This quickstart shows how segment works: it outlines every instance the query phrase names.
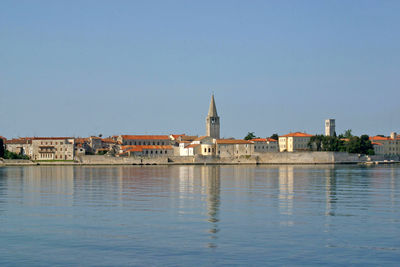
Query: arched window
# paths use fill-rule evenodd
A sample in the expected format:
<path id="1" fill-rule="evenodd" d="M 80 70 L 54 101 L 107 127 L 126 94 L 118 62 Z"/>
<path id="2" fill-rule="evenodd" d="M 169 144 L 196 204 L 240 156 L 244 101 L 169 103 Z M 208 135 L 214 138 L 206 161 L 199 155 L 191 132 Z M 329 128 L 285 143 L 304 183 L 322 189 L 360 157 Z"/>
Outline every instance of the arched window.
<path id="1" fill-rule="evenodd" d="M 208 150 L 209 154 L 211 151 L 211 149 L 209 147 Z"/>

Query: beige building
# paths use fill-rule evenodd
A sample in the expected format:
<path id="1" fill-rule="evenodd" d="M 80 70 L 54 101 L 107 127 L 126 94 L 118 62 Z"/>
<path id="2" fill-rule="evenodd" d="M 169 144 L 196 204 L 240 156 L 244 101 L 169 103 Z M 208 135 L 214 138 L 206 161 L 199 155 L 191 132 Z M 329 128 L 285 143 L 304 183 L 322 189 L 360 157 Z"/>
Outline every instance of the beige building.
<path id="1" fill-rule="evenodd" d="M 279 151 L 282 152 L 290 152 L 301 151 L 305 151 L 309 150 L 308 145 L 308 143 L 313 135 L 307 134 L 308 133 L 297 132 L 284 135 L 279 137 Z"/>
<path id="2" fill-rule="evenodd" d="M 158 146 L 170 145 L 171 143 L 170 137 L 167 135 L 121 135 L 117 137 L 117 141 L 118 141 L 123 145 L 136 145 L 140 146 L 142 145 L 146 145 L 151 146 L 149 145 Z"/>
<path id="3" fill-rule="evenodd" d="M 378 136 L 370 137 L 370 141 L 371 141 L 376 155 L 382 155 L 389 156 L 400 155 L 400 136 L 396 135 L 398 134 L 394 132 L 393 131 L 389 137 Z"/>
<path id="4" fill-rule="evenodd" d="M 251 141 L 245 140 L 223 139 L 219 139 L 217 140 L 216 141 L 216 147 L 217 155 L 221 157 L 233 157 L 242 156 L 244 155 L 249 156 L 253 154 L 254 152 L 254 143 Z"/>
<path id="5" fill-rule="evenodd" d="M 259 153 L 273 152 L 277 152 L 279 151 L 278 142 L 277 140 L 270 138 L 256 138 L 256 139 L 249 140 L 254 143 L 254 152 Z"/>
<path id="6" fill-rule="evenodd" d="M 173 156 L 173 149 L 171 145 L 127 145 L 125 146 L 121 146 L 119 156 L 132 156 L 151 157 L 158 157 Z"/>
<path id="7" fill-rule="evenodd" d="M 31 158 L 34 160 L 74 160 L 75 150 L 75 142 L 74 138 L 66 137 L 34 137 L 32 140 L 32 154 Z"/>

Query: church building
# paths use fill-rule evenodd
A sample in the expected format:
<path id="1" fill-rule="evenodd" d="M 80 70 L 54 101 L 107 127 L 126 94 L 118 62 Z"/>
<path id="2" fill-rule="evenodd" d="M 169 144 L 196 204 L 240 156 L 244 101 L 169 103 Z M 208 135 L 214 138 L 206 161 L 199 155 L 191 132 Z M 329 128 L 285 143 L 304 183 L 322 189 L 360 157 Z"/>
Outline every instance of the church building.
<path id="1" fill-rule="evenodd" d="M 215 104 L 214 95 L 212 95 L 210 104 L 208 114 L 206 118 L 206 136 L 213 137 L 211 138 L 219 139 L 220 137 L 220 119 L 217 113 L 216 105 Z"/>

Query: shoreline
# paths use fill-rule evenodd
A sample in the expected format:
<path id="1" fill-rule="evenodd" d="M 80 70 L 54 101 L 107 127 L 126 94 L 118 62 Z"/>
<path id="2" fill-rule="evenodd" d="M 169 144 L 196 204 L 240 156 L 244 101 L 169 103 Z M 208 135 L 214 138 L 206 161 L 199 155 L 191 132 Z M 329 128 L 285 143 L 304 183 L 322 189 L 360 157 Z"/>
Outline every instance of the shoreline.
<path id="1" fill-rule="evenodd" d="M 368 165 L 391 164 L 400 164 L 400 159 L 396 158 L 388 160 L 381 156 L 368 156 L 356 154 L 351 154 L 343 152 L 294 152 L 288 153 L 282 152 L 262 153 L 250 156 L 233 156 L 229 157 L 209 156 L 203 156 L 199 155 L 193 156 L 146 157 L 116 157 L 105 155 L 86 155 L 76 156 L 73 161 L 61 161 L 57 160 L 53 161 L 16 160 L 0 159 L 0 166 L 152 166 L 157 165 L 161 166 L 180 165 L 192 165 L 196 166 L 207 165 L 351 165 Z"/>
<path id="2" fill-rule="evenodd" d="M 307 165 L 311 166 L 320 165 L 363 165 L 367 166 L 382 165 L 393 165 L 400 164 L 400 161 L 377 161 L 355 162 L 317 162 L 313 163 L 305 162 L 298 162 L 294 163 L 280 162 L 258 163 L 248 162 L 202 162 L 195 162 L 191 163 L 183 162 L 154 163 L 91 163 L 69 162 L 35 162 L 31 161 L 29 162 L 6 162 L 0 163 L 0 167 L 23 166 L 106 166 L 112 167 L 115 166 L 178 166 L 230 166 L 239 165 L 243 166 L 247 165 L 252 166 L 261 166 L 284 165 Z"/>

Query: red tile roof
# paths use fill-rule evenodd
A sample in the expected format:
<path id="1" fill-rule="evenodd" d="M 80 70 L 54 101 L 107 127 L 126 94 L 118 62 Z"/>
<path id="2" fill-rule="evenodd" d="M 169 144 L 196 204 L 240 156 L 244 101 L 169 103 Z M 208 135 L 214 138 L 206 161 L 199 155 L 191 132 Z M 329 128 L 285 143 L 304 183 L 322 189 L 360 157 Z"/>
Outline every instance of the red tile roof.
<path id="1" fill-rule="evenodd" d="M 215 141 L 218 143 L 216 144 L 254 144 L 251 141 L 245 140 L 226 139 L 219 139 Z"/>
<path id="2" fill-rule="evenodd" d="M 185 134 L 171 134 L 171 135 L 175 140 L 179 138 L 180 137 L 187 135 Z"/>
<path id="3" fill-rule="evenodd" d="M 192 141 L 198 138 L 198 136 L 188 136 L 184 135 L 186 136 L 182 136 L 178 139 L 183 140 Z"/>
<path id="4" fill-rule="evenodd" d="M 270 138 L 254 138 L 256 139 L 252 139 L 249 141 L 258 142 L 277 142 L 277 140 Z"/>
<path id="5" fill-rule="evenodd" d="M 86 142 L 90 142 L 89 138 L 75 138 L 75 143 L 80 144 L 82 144 Z"/>
<path id="6" fill-rule="evenodd" d="M 168 135 L 123 135 L 121 136 L 123 139 L 134 140 L 168 140 L 170 139 Z"/>
<path id="7" fill-rule="evenodd" d="M 370 140 L 383 141 L 389 141 L 394 140 L 390 137 L 374 136 L 369 138 Z"/>
<path id="8" fill-rule="evenodd" d="M 116 143 L 118 142 L 110 138 L 105 138 L 101 140 L 103 141 L 101 142 L 106 143 Z"/>
<path id="9" fill-rule="evenodd" d="M 194 148 L 198 146 L 200 146 L 200 144 L 191 144 L 185 147 L 186 148 Z"/>
<path id="10" fill-rule="evenodd" d="M 74 139 L 73 137 L 33 137 L 32 140 L 59 140 Z"/>
<path id="11" fill-rule="evenodd" d="M 209 136 L 201 136 L 199 137 L 198 137 L 192 141 L 200 141 L 208 137 Z"/>
<path id="12" fill-rule="evenodd" d="M 250 141 L 257 142 L 267 142 L 267 139 L 265 138 L 253 138 L 255 139 L 251 139 Z"/>
<path id="13" fill-rule="evenodd" d="M 27 137 L 23 137 L 25 138 L 17 138 L 15 139 L 5 140 L 6 145 L 7 144 L 30 144 L 33 138 Z"/>
<path id="14" fill-rule="evenodd" d="M 306 133 L 298 132 L 297 132 L 293 132 L 295 133 L 290 133 L 279 137 L 311 137 L 314 136 Z"/>

